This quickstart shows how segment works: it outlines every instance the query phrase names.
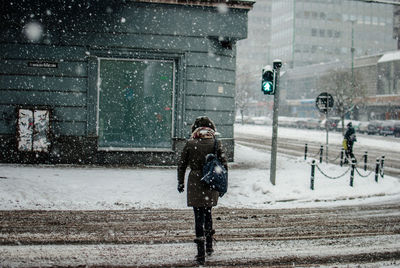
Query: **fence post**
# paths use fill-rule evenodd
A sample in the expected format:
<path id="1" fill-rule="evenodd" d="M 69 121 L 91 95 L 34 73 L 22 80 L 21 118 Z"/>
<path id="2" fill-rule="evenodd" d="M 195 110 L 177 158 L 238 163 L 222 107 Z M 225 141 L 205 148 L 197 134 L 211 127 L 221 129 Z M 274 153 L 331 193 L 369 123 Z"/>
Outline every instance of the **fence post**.
<path id="1" fill-rule="evenodd" d="M 306 142 L 305 147 L 304 160 L 306 160 L 307 159 L 308 145 Z"/>
<path id="2" fill-rule="evenodd" d="M 375 175 L 375 181 L 378 182 L 379 173 L 380 163 L 380 161 L 378 157 L 376 160 Z"/>
<path id="3" fill-rule="evenodd" d="M 321 145 L 320 148 L 320 163 L 322 163 L 323 153 L 323 145 Z"/>
<path id="4" fill-rule="evenodd" d="M 311 181 L 310 186 L 311 190 L 314 190 L 314 186 L 315 170 L 315 160 L 312 160 L 311 171 Z"/>
<path id="5" fill-rule="evenodd" d="M 342 168 L 343 164 L 344 150 L 342 147 L 340 154 L 340 165 Z"/>
<path id="6" fill-rule="evenodd" d="M 381 172 L 380 173 L 381 177 L 384 178 L 384 164 L 385 156 L 383 156 L 381 157 L 380 168 Z"/>
<path id="7" fill-rule="evenodd" d="M 351 168 L 350 179 L 350 186 L 353 187 L 354 177 L 355 164 L 355 160 L 356 159 L 352 158 Z"/>
<path id="8" fill-rule="evenodd" d="M 364 161 L 364 171 L 368 170 L 367 169 L 368 156 L 368 152 L 366 151 L 365 150 Z"/>

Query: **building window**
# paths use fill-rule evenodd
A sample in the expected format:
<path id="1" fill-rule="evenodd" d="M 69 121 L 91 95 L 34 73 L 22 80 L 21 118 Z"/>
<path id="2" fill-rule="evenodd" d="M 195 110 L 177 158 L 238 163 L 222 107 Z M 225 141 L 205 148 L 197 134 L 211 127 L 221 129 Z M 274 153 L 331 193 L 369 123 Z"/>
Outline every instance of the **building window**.
<path id="1" fill-rule="evenodd" d="M 314 19 L 318 19 L 318 13 L 313 11 L 312 14 L 312 18 Z"/>
<path id="2" fill-rule="evenodd" d="M 311 28 L 311 35 L 313 36 L 317 36 L 317 29 L 313 28 L 312 30 Z"/>
<path id="3" fill-rule="evenodd" d="M 369 16 L 364 16 L 364 23 L 368 25 L 372 24 L 371 23 L 371 17 Z"/>
<path id="4" fill-rule="evenodd" d="M 98 104 L 98 142 L 100 150 L 112 150 L 116 148 L 135 151 L 153 150 L 155 148 L 162 150 L 170 150 L 172 145 L 174 106 L 175 64 L 174 60 L 152 59 L 98 58 L 99 65 Z"/>

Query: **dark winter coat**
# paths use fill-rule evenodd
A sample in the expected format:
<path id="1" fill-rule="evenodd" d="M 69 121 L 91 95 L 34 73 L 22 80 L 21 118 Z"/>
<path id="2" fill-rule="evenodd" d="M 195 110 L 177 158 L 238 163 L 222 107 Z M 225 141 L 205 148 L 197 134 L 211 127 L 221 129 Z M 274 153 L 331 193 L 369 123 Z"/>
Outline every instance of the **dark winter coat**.
<path id="1" fill-rule="evenodd" d="M 209 207 L 216 206 L 218 202 L 218 192 L 211 189 L 205 182 L 200 181 L 203 176 L 202 171 L 205 161 L 206 154 L 214 153 L 214 138 L 194 138 L 188 140 L 182 152 L 178 165 L 178 183 L 183 184 L 187 167 L 189 166 L 191 170 L 189 174 L 187 186 L 187 205 L 194 207 Z M 227 171 L 227 161 L 220 141 L 217 141 L 217 156 L 226 169 Z"/>
<path id="2" fill-rule="evenodd" d="M 356 140 L 355 135 L 355 130 L 352 126 L 348 126 L 348 128 L 345 134 L 344 133 L 344 137 L 347 141 L 348 145 L 352 145 Z"/>

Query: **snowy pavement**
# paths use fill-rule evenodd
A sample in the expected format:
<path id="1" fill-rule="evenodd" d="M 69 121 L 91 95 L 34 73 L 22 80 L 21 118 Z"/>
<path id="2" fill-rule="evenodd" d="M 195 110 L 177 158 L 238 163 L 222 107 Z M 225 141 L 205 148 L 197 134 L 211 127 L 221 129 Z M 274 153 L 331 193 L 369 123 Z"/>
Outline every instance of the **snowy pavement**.
<path id="1" fill-rule="evenodd" d="M 106 210 L 131 211 L 135 209 L 171 209 L 186 210 L 186 194 L 179 194 L 177 190 L 176 169 L 172 167 L 166 168 L 155 167 L 141 168 L 130 167 L 120 168 L 109 168 L 101 167 L 0 164 L 0 210 L 48 210 L 91 211 Z M 253 208 L 257 209 L 308 208 L 393 203 L 400 200 L 400 178 L 387 176 L 375 182 L 373 173 L 364 179 L 356 174 L 353 187 L 349 186 L 349 175 L 334 180 L 328 179 L 317 171 L 315 179 L 315 190 L 310 190 L 310 158 L 306 161 L 301 157 L 278 155 L 276 186 L 269 182 L 270 153 L 236 144 L 235 153 L 235 162 L 230 164 L 228 193 L 220 200 L 218 208 Z M 376 235 L 363 234 L 359 236 L 295 239 L 253 239 L 242 241 L 219 241 L 216 246 L 216 254 L 207 260 L 210 265 L 250 264 L 291 265 L 316 263 L 320 264 L 345 263 L 359 263 L 360 259 L 365 259 L 365 267 L 398 267 L 400 256 L 400 237 L 397 233 L 388 234 L 384 232 Z M 192 266 L 195 253 L 194 244 L 180 241 L 174 243 L 93 244 L 45 245 L 0 245 L 0 264 L 5 267 L 94 265 L 99 266 L 117 265 L 138 266 Z M 340 175 L 349 168 L 330 164 L 320 164 L 321 169 L 333 176 Z M 380 142 L 375 146 L 399 151 L 398 140 Z M 299 137 L 313 138 L 310 132 L 298 133 Z M 256 134 L 257 129 L 248 128 Z M 346 247 L 351 243 L 351 251 Z M 25 235 L 38 235 L 33 232 Z M 187 229 L 192 225 L 189 221 Z M 341 137 L 336 137 L 338 143 Z"/>
<path id="2" fill-rule="evenodd" d="M 8 164 L 0 164 L 0 210 L 28 209 L 53 210 L 85 210 L 163 208 L 182 209 L 186 208 L 186 194 L 178 194 L 176 188 L 177 184 L 175 168 L 118 168 L 20 165 Z M 269 181 L 269 153 L 260 151 L 243 146 L 237 145 L 235 162 L 229 172 L 229 183 L 228 192 L 220 201 L 219 206 L 237 208 L 282 208 L 307 207 L 357 204 L 395 199 L 400 197 L 400 179 L 388 176 L 379 179 L 378 184 L 374 179 L 374 172 L 367 179 L 356 175 L 353 188 L 349 186 L 350 176 L 349 174 L 338 179 L 332 180 L 317 172 L 315 179 L 315 191 L 310 190 L 310 163 L 300 157 L 278 156 L 276 185 L 274 187 Z M 320 164 L 321 169 L 333 176 L 337 176 L 348 170 L 347 166 L 343 167 L 329 164 Z M 364 174 L 368 172 L 359 171 Z"/>

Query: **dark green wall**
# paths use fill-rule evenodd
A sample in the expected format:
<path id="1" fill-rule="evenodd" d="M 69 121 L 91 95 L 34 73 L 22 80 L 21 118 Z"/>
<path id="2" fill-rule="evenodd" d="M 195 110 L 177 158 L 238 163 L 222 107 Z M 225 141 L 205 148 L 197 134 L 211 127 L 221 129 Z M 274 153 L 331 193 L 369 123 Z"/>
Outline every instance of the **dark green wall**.
<path id="1" fill-rule="evenodd" d="M 233 137 L 235 77 L 235 41 L 247 37 L 247 9 L 231 9 L 227 14 L 221 14 L 213 7 L 139 3 L 131 1 L 76 1 L 67 5 L 62 1 L 28 1 L 9 3 L 1 2 L 0 31 L 1 37 L 0 44 L 0 133 L 2 141 L 2 161 L 13 161 L 6 152 L 15 150 L 12 146 L 16 131 L 16 109 L 20 106 L 46 106 L 52 109 L 53 150 L 51 155 L 56 156 L 60 162 L 85 162 L 89 154 L 97 154 L 96 141 L 98 57 L 165 59 L 171 59 L 176 62 L 177 72 L 175 91 L 175 121 L 174 140 L 179 142 L 173 148 L 179 148 L 181 140 L 189 136 L 190 126 L 197 116 L 206 114 L 214 120 L 232 159 L 233 153 Z M 34 21 L 42 26 L 43 32 L 39 40 L 27 40 L 23 27 Z M 56 63 L 58 68 L 29 67 L 29 63 L 42 61 Z M 111 157 L 98 155 L 95 160 L 91 157 L 90 162 L 113 162 Z M 217 90 L 222 87 L 223 93 Z M 18 154 L 13 152 L 12 157 Z"/>

